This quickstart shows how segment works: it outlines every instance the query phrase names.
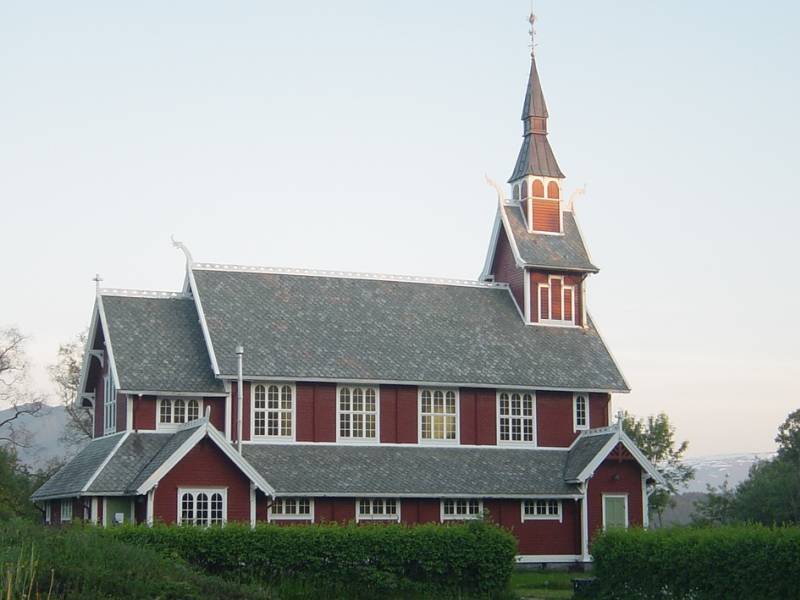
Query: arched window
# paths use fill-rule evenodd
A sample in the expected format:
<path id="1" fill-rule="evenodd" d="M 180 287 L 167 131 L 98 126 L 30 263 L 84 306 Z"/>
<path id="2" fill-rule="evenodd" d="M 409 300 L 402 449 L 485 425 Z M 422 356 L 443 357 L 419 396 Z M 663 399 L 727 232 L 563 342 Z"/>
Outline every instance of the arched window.
<path id="1" fill-rule="evenodd" d="M 515 200 L 519 200 L 520 198 L 520 189 L 519 184 L 515 184 L 513 188 L 513 199 Z"/>
<path id="2" fill-rule="evenodd" d="M 175 400 L 173 410 L 173 417 L 174 423 L 184 423 L 186 420 L 185 402 L 179 399 Z"/>
<path id="3" fill-rule="evenodd" d="M 188 401 L 187 408 L 187 421 L 192 421 L 199 418 L 199 402 L 194 399 Z"/>
<path id="4" fill-rule="evenodd" d="M 253 431 L 253 436 L 291 438 L 293 434 L 293 422 L 294 388 L 289 385 L 268 385 L 259 384 L 254 387 L 253 398 L 253 412 L 254 416 Z"/>
<path id="5" fill-rule="evenodd" d="M 189 524 L 193 522 L 194 518 L 194 496 L 190 493 L 183 493 L 181 501 L 181 522 Z"/>
<path id="6" fill-rule="evenodd" d="M 528 186 L 527 181 L 523 181 L 521 185 L 521 197 L 524 199 L 528 197 Z"/>
<path id="7" fill-rule="evenodd" d="M 544 186 L 542 181 L 538 179 L 535 179 L 532 184 L 532 195 L 535 197 L 544 197 Z"/>
<path id="8" fill-rule="evenodd" d="M 587 396 L 584 394 L 575 394 L 573 406 L 574 406 L 573 414 L 574 418 L 574 431 L 589 429 L 588 403 Z"/>
<path id="9" fill-rule="evenodd" d="M 560 196 L 558 184 L 554 181 L 548 182 L 547 193 L 548 198 L 553 199 L 559 199 Z"/>
<path id="10" fill-rule="evenodd" d="M 224 524 L 227 520 L 227 490 L 218 488 L 189 489 L 183 488 L 178 488 L 178 523 L 182 525 L 195 525 L 204 526 Z"/>

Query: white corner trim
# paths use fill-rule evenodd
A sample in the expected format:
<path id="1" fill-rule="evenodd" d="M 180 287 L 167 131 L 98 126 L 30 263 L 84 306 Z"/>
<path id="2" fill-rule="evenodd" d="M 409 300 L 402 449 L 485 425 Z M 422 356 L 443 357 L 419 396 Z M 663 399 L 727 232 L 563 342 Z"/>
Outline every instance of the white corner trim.
<path id="1" fill-rule="evenodd" d="M 120 438 L 114 447 L 104 460 L 100 464 L 97 469 L 84 486 L 81 491 L 82 494 L 87 491 L 97 477 L 111 460 L 121 446 L 129 436 L 131 432 L 126 430 L 123 434 L 122 432 Z"/>
<path id="2" fill-rule="evenodd" d="M 109 369 L 113 377 L 115 390 L 120 390 L 120 384 L 113 352 L 112 342 L 107 320 L 102 299 L 102 295 L 97 295 L 97 306 L 104 335 L 104 340 L 108 357 L 109 365 Z"/>
<path id="3" fill-rule="evenodd" d="M 489 244 L 483 268 L 479 277 L 479 280 L 486 281 L 490 276 L 495 257 L 501 220 L 500 213 L 502 209 L 498 207 L 498 212 L 496 213 L 490 237 Z"/>
<path id="4" fill-rule="evenodd" d="M 256 507 L 256 487 L 251 481 L 250 488 L 250 524 L 251 528 L 255 528 L 256 524 L 256 518 L 257 514 Z"/>
<path id="5" fill-rule="evenodd" d="M 213 345 L 202 304 L 193 273 L 193 265 L 187 263 L 187 278 L 196 309 L 198 314 L 198 318 L 206 345 L 212 369 L 215 376 L 219 376 L 220 372 Z"/>

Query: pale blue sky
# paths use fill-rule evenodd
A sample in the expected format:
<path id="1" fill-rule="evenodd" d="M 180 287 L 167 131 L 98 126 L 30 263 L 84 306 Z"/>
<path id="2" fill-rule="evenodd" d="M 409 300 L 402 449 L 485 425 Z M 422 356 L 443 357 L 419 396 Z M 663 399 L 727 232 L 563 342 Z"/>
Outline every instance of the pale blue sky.
<path id="1" fill-rule="evenodd" d="M 54 359 L 57 345 L 85 327 L 90 315 L 95 271 L 112 287 L 177 289 L 182 281 L 183 258 L 169 246 L 170 232 L 187 243 L 198 260 L 472 278 L 481 270 L 496 203 L 482 176 L 507 179 L 521 140 L 520 112 L 528 68 L 526 2 L 308 2 L 95 2 L 2 2 L 0 8 L 0 218 L 5 258 L 0 265 L 0 325 L 16 325 L 29 334 L 37 385 L 47 387 L 43 366 Z M 800 402 L 795 382 L 800 366 L 798 313 L 798 154 L 800 89 L 796 66 L 800 5 L 792 2 L 601 2 L 538 0 L 539 68 L 550 113 L 550 140 L 571 189 L 588 182 L 588 194 L 577 206 L 584 235 L 601 273 L 590 281 L 589 306 L 635 391 L 615 398 L 616 405 L 642 415 L 665 409 L 695 454 L 771 450 L 776 427 Z"/>

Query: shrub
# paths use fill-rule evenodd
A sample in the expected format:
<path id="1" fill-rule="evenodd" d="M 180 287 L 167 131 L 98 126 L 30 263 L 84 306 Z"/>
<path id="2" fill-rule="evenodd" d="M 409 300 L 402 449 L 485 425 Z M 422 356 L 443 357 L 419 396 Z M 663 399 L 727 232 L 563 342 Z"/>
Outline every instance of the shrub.
<path id="1" fill-rule="evenodd" d="M 755 525 L 709 528 L 677 528 L 648 531 L 643 530 L 611 531 L 601 534 L 592 546 L 599 597 L 603 599 L 688 599 L 697 600 L 714 599 L 739 600 L 759 598 L 763 600 L 800 598 L 800 528 L 771 528 Z"/>
<path id="2" fill-rule="evenodd" d="M 52 587 L 52 598 L 88 600 L 114 598 L 139 599 L 234 599 L 243 600 L 268 598 L 265 593 L 255 588 L 202 573 L 179 559 L 165 557 L 152 548 L 138 547 L 106 535 L 102 531 L 90 526 L 73 525 L 61 528 L 46 528 L 36 525 L 16 521 L 9 523 L 0 523 L 0 570 L 5 574 L 0 579 L 4 594 L 10 590 L 13 598 L 37 598 L 37 591 L 45 598 Z M 26 596 L 18 593 L 20 587 L 34 591 Z"/>
<path id="3" fill-rule="evenodd" d="M 446 596 L 498 596 L 507 590 L 516 552 L 516 541 L 509 532 L 481 521 L 448 526 L 434 525 L 405 526 L 401 525 L 346 525 L 328 524 L 301 526 L 258 525 L 254 530 L 245 525 L 230 524 L 223 528 L 168 527 L 124 527 L 107 530 L 108 535 L 137 546 L 153 547 L 168 555 L 178 556 L 209 573 L 222 574 L 240 581 L 256 581 L 280 590 L 282 586 L 315 590 L 315 596 L 366 597 L 403 595 Z"/>

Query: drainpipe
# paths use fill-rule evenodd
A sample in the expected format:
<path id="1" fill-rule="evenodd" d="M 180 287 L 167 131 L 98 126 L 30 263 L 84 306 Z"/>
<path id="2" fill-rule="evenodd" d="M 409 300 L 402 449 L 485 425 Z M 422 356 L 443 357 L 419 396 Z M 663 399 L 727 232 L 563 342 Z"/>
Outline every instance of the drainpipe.
<path id="1" fill-rule="evenodd" d="M 242 344 L 236 346 L 235 351 L 237 358 L 237 442 L 237 448 L 240 455 L 242 452 L 242 423 L 243 401 L 243 354 L 244 350 Z"/>

